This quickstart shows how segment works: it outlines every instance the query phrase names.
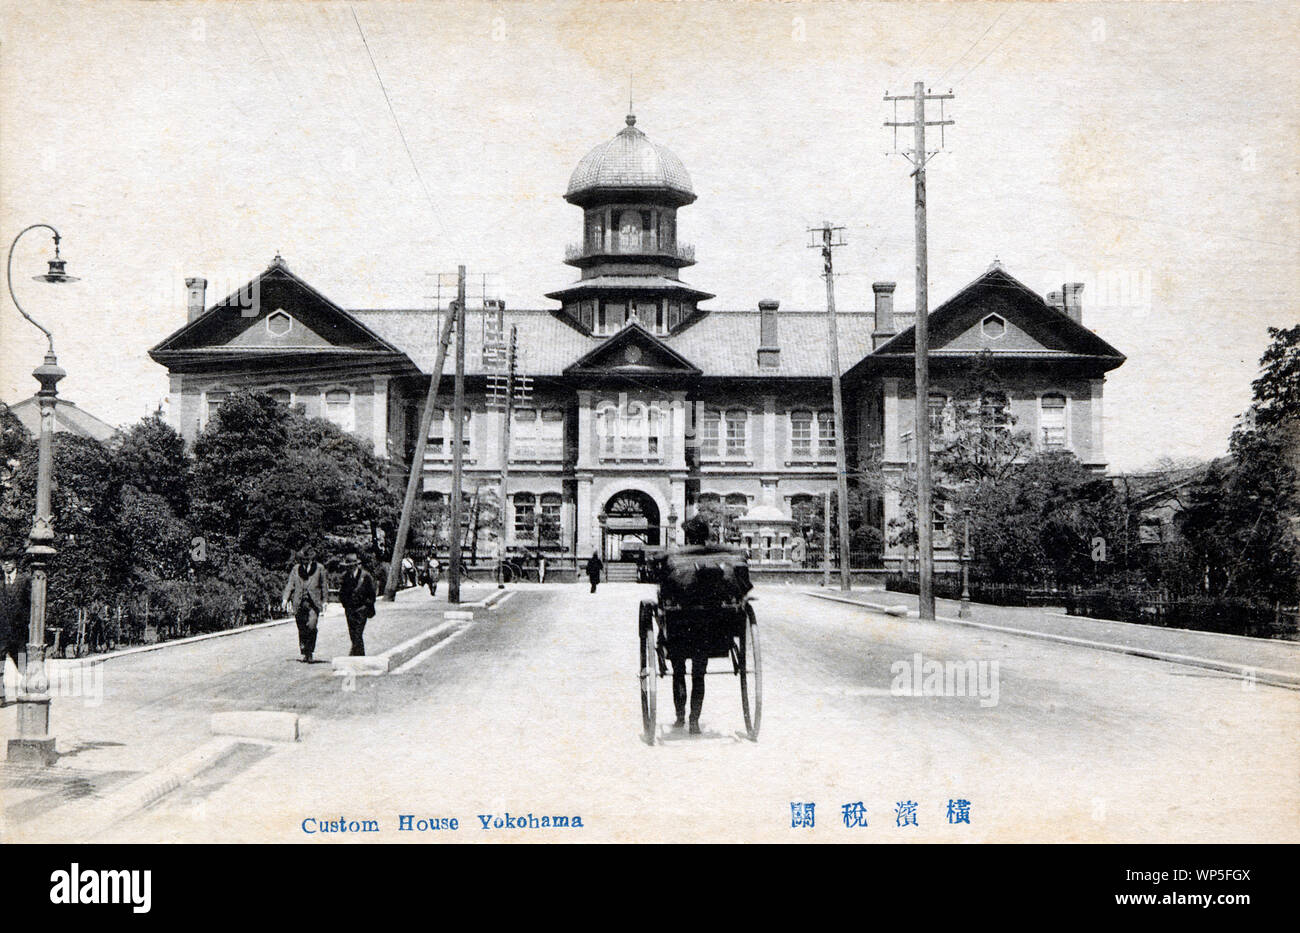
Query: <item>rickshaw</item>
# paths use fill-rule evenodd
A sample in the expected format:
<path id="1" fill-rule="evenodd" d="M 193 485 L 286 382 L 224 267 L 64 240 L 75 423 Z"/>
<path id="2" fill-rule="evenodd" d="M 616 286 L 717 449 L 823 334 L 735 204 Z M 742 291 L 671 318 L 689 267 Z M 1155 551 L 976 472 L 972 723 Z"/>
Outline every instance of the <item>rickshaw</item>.
<path id="1" fill-rule="evenodd" d="M 761 663 L 756 619 L 750 595 L 699 605 L 683 605 L 664 595 L 662 586 L 658 600 L 641 600 L 639 611 L 639 676 L 644 738 L 648 744 L 655 744 L 657 725 L 657 678 L 670 675 L 669 658 L 680 639 L 691 639 L 693 645 L 711 659 L 724 658 L 730 660 L 730 669 L 706 671 L 708 675 L 731 674 L 739 679 L 741 706 L 748 738 L 756 742 L 761 720 Z"/>

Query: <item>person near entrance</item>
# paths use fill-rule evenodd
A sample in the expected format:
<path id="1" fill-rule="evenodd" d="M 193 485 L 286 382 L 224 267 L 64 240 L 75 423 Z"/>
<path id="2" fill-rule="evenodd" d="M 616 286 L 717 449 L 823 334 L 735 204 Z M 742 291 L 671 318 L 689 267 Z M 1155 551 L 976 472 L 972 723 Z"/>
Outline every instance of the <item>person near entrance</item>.
<path id="1" fill-rule="evenodd" d="M 689 698 L 689 734 L 701 734 L 699 723 L 705 692 L 705 680 L 710 652 L 707 633 L 714 628 L 715 615 L 744 597 L 752 587 L 744 555 L 730 548 L 707 544 L 710 532 L 708 521 L 697 514 L 683 524 L 686 545 L 665 556 L 657 573 L 661 605 L 665 599 L 682 607 L 667 624 L 669 630 L 665 635 L 672 672 L 673 699 L 676 713 L 675 729 L 687 725 L 687 704 L 686 663 L 690 661 L 691 679 Z"/>
<path id="2" fill-rule="evenodd" d="M 590 582 L 590 592 L 594 594 L 597 590 L 597 587 L 604 565 L 597 552 L 593 551 L 591 558 L 586 563 L 585 570 Z"/>

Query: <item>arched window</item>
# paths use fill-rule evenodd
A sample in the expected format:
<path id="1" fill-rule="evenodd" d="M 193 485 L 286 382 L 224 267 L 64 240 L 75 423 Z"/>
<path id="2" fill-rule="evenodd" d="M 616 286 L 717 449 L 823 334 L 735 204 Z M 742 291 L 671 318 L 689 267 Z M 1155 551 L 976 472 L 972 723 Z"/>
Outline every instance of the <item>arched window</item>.
<path id="1" fill-rule="evenodd" d="M 204 392 L 204 424 L 211 420 L 216 414 L 221 405 L 228 399 L 231 394 L 229 390 L 222 388 L 216 388 Z"/>
<path id="2" fill-rule="evenodd" d="M 931 392 L 928 401 L 929 422 L 931 435 L 937 437 L 945 433 L 945 410 L 948 400 L 946 395 L 941 392 Z"/>
<path id="3" fill-rule="evenodd" d="M 287 407 L 291 407 L 293 398 L 293 394 L 289 389 L 281 387 L 276 387 L 267 390 L 267 394 L 276 402 Z"/>
<path id="4" fill-rule="evenodd" d="M 536 511 L 536 499 L 532 493 L 521 492 L 514 494 L 513 499 L 514 508 L 513 527 L 513 537 L 518 541 L 532 539 L 535 533 Z"/>
<path id="5" fill-rule="evenodd" d="M 663 454 L 662 431 L 663 426 L 662 409 L 655 403 L 647 404 L 633 400 L 624 410 L 608 402 L 597 409 L 596 427 L 601 460 L 660 460 Z M 562 420 L 557 426 L 562 432 Z"/>
<path id="6" fill-rule="evenodd" d="M 546 493 L 541 495 L 539 503 L 540 544 L 558 545 L 561 539 L 562 531 L 562 496 L 558 493 Z"/>
<path id="7" fill-rule="evenodd" d="M 352 392 L 344 388 L 328 389 L 324 394 L 324 417 L 346 432 L 351 432 L 355 430 L 355 417 L 354 398 Z"/>
<path id="8" fill-rule="evenodd" d="M 624 210 L 619 215 L 619 251 L 625 253 L 638 253 L 641 248 L 642 219 L 640 211 Z"/>
<path id="9" fill-rule="evenodd" d="M 1040 433 L 1042 448 L 1047 449 L 1063 449 L 1066 445 L 1066 397 L 1060 393 L 1047 393 L 1040 398 Z"/>

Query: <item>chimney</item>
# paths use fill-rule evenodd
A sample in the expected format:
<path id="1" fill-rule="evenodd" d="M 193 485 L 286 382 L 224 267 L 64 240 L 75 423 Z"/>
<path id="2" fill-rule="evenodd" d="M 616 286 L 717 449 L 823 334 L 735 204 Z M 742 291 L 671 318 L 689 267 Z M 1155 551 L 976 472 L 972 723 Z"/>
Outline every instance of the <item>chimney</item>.
<path id="1" fill-rule="evenodd" d="M 777 311 L 779 307 L 779 301 L 770 299 L 759 300 L 758 306 L 760 314 L 760 341 L 757 353 L 757 360 L 760 368 L 777 368 L 780 364 L 780 350 L 778 338 L 778 324 Z"/>
<path id="2" fill-rule="evenodd" d="M 1081 295 L 1085 284 L 1076 282 L 1063 284 L 1063 311 L 1076 323 L 1082 323 L 1082 316 Z"/>
<path id="3" fill-rule="evenodd" d="M 187 322 L 193 322 L 205 312 L 205 296 L 207 280 L 200 277 L 192 277 L 185 280 L 187 291 Z"/>
<path id="4" fill-rule="evenodd" d="M 1054 309 L 1063 313 L 1065 312 L 1063 295 L 1061 291 L 1052 291 L 1047 294 L 1046 299 L 1048 305 Z"/>
<path id="5" fill-rule="evenodd" d="M 873 349 L 877 348 L 885 343 L 897 333 L 894 316 L 893 303 L 893 294 L 896 287 L 896 282 L 887 282 L 879 281 L 873 283 L 872 287 L 875 295 L 875 313 L 874 330 L 872 335 Z"/>

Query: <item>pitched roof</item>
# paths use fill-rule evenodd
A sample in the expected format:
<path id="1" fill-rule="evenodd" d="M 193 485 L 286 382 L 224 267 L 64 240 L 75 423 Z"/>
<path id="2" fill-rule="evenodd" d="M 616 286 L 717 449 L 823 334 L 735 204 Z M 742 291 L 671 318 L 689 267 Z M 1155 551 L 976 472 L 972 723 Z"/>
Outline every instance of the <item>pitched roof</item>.
<path id="1" fill-rule="evenodd" d="M 270 266 L 250 283 L 215 304 L 149 350 L 150 357 L 173 368 L 198 361 L 223 361 L 229 359 L 264 358 L 269 361 L 306 354 L 341 356 L 375 357 L 375 363 L 410 367 L 401 351 L 289 270 L 278 254 Z M 293 322 L 292 326 L 278 338 L 268 331 L 254 330 L 262 319 L 283 310 Z"/>
<path id="2" fill-rule="evenodd" d="M 830 377 L 825 313 L 791 311 L 777 312 L 780 359 L 778 367 L 758 367 L 757 354 L 760 335 L 759 311 L 746 309 L 733 311 L 713 310 L 674 334 L 653 338 L 700 370 L 705 377 Z M 554 311 L 537 309 L 509 309 L 504 312 L 505 324 L 517 326 L 522 371 L 535 376 L 557 376 L 611 338 L 604 336 L 587 336 L 557 317 Z M 350 312 L 366 326 L 403 351 L 424 373 L 432 370 L 435 359 L 442 313 L 430 310 L 398 309 L 390 310 L 358 310 Z M 841 311 L 837 316 L 841 370 L 846 370 L 871 349 L 872 314 Z M 466 310 L 466 374 L 479 376 L 490 371 L 483 363 L 484 311 Z"/>
<path id="3" fill-rule="evenodd" d="M 60 397 L 55 410 L 54 432 L 65 433 L 91 438 L 101 443 L 107 440 L 115 433 L 116 428 L 99 418 L 80 408 L 75 403 Z M 9 406 L 9 409 L 33 435 L 38 434 L 40 429 L 39 399 L 35 395 Z"/>
<path id="4" fill-rule="evenodd" d="M 633 374 L 700 375 L 700 370 L 691 362 L 644 328 L 638 321 L 633 321 L 566 368 L 566 374 L 626 373 Z"/>
<path id="5" fill-rule="evenodd" d="M 1048 304 L 1043 298 L 996 264 L 928 314 L 927 319 L 931 354 L 935 356 L 969 356 L 988 350 L 996 357 L 1014 357 L 1030 359 L 1073 359 L 1098 361 L 1104 369 L 1114 369 L 1125 360 L 1124 355 L 1100 337 L 1064 312 Z M 961 339 L 988 314 L 996 314 L 1014 328 L 1019 341 L 999 345 L 989 341 L 981 345 L 964 345 Z M 904 357 L 911 358 L 915 355 L 915 325 L 902 331 L 872 352 L 859 364 L 865 371 L 881 360 Z"/>

